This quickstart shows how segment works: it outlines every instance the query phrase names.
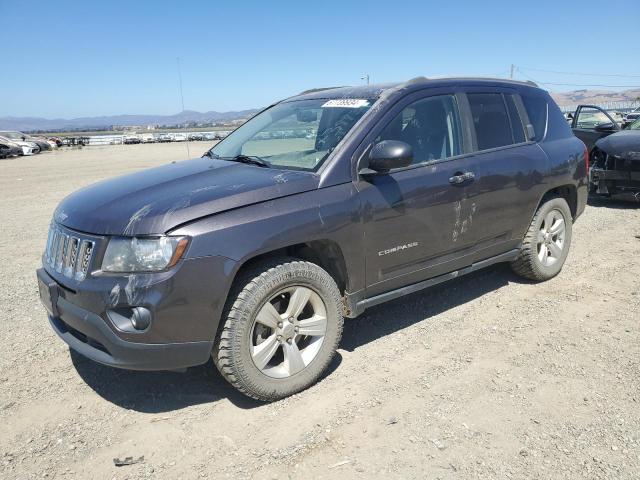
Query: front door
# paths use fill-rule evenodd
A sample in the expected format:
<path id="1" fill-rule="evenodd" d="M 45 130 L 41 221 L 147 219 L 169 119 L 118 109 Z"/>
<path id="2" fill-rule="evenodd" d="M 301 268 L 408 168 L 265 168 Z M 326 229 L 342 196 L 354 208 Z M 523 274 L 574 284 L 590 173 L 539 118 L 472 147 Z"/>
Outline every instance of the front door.
<path id="1" fill-rule="evenodd" d="M 473 220 L 475 206 L 468 200 L 467 190 L 474 181 L 475 172 L 472 158 L 464 152 L 460 115 L 455 95 L 435 95 L 404 102 L 391 111 L 372 133 L 371 144 L 384 140 L 400 140 L 413 146 L 414 159 L 411 166 L 386 173 L 361 177 L 357 183 L 364 212 L 367 296 L 369 297 L 464 267 L 464 257 L 473 250 L 474 240 L 468 233 Z"/>
<path id="2" fill-rule="evenodd" d="M 620 130 L 616 122 L 607 112 L 600 108 L 595 106 L 580 106 L 576 113 L 573 121 L 572 128 L 574 135 L 580 139 L 587 147 L 590 152 L 596 141 L 601 138 L 607 136 Z"/>

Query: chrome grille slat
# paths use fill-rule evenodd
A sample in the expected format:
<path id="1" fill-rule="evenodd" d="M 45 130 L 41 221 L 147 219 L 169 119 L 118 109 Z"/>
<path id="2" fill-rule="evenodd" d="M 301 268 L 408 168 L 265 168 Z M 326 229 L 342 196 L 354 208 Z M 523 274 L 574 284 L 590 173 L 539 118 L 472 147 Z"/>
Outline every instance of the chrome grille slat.
<path id="1" fill-rule="evenodd" d="M 64 261 L 63 274 L 68 277 L 72 277 L 73 276 L 76 259 L 79 240 L 77 237 L 70 237 L 66 250 L 65 257 Z"/>
<path id="2" fill-rule="evenodd" d="M 45 252 L 45 262 L 48 263 L 50 262 L 51 250 L 54 234 L 54 229 L 50 227 L 48 234 L 46 247 Z"/>
<path id="3" fill-rule="evenodd" d="M 51 225 L 44 254 L 44 262 L 57 272 L 62 274 L 67 277 L 80 281 L 85 279 L 91 266 L 93 252 L 95 245 L 94 241 L 83 237 L 82 235 L 68 230 L 54 223 Z"/>
<path id="4" fill-rule="evenodd" d="M 55 270 L 61 274 L 62 271 L 64 256 L 68 239 L 68 235 L 61 232 L 59 241 L 58 250 L 56 257 Z"/>

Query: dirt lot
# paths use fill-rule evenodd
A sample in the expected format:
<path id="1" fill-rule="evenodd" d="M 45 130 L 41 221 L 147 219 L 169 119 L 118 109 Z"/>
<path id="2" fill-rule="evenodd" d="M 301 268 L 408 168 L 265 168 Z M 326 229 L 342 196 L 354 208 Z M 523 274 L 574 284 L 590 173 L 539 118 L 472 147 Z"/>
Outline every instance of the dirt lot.
<path id="1" fill-rule="evenodd" d="M 522 281 L 501 265 L 373 309 L 360 318 L 346 322 L 342 346 L 329 374 L 320 384 L 287 400 L 267 405 L 248 400 L 226 384 L 211 363 L 184 373 L 147 373 L 122 371 L 100 366 L 71 353 L 50 329 L 38 298 L 35 276 L 53 208 L 66 194 L 93 181 L 186 157 L 185 144 L 167 144 L 84 148 L 0 161 L 1 226 L 0 329 L 0 478 L 282 478 L 550 479 L 639 479 L 640 470 L 640 207 L 601 200 L 590 206 L 575 226 L 572 251 L 561 276 L 541 285 Z M 113 458 L 145 456 L 137 465 L 114 467 Z M 191 153 L 205 151 L 204 143 L 191 145 Z"/>

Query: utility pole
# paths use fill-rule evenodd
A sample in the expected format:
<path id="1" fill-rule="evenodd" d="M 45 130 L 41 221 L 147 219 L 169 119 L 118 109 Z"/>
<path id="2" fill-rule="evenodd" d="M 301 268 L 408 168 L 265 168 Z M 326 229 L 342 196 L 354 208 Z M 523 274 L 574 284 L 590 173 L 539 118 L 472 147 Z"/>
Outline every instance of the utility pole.
<path id="1" fill-rule="evenodd" d="M 184 101 L 182 83 L 181 67 L 180 62 L 180 57 L 176 57 L 178 74 L 179 84 L 180 95 L 183 115 L 185 110 L 184 105 Z M 188 134 L 186 128 L 187 130 L 187 124 L 186 119 L 184 125 L 184 130 L 186 138 L 187 158 L 190 158 L 190 154 Z"/>
<path id="2" fill-rule="evenodd" d="M 511 64 L 510 71 L 510 79 L 513 79 L 514 76 L 515 66 L 514 64 Z"/>
<path id="3" fill-rule="evenodd" d="M 369 85 L 370 83 L 370 77 L 368 73 L 364 75 L 361 78 L 361 80 L 366 80 L 366 84 Z"/>

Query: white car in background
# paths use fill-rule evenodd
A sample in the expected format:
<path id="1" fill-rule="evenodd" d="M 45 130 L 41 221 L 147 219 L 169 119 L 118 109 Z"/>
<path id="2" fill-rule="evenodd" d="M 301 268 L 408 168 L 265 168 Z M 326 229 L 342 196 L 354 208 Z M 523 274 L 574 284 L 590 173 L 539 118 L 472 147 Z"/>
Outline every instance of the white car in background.
<path id="1" fill-rule="evenodd" d="M 637 107 L 632 111 L 627 114 L 624 120 L 623 128 L 625 128 L 626 127 L 640 118 L 640 107 Z"/>
<path id="2" fill-rule="evenodd" d="M 21 138 L 17 139 L 9 137 L 0 136 L 0 142 L 7 144 L 14 144 L 18 146 L 22 149 L 23 155 L 33 155 L 40 152 L 40 147 L 35 143 L 22 140 Z"/>
<path id="3" fill-rule="evenodd" d="M 174 133 L 173 135 L 172 133 L 173 141 L 186 141 L 187 139 L 187 135 L 184 133 Z"/>

